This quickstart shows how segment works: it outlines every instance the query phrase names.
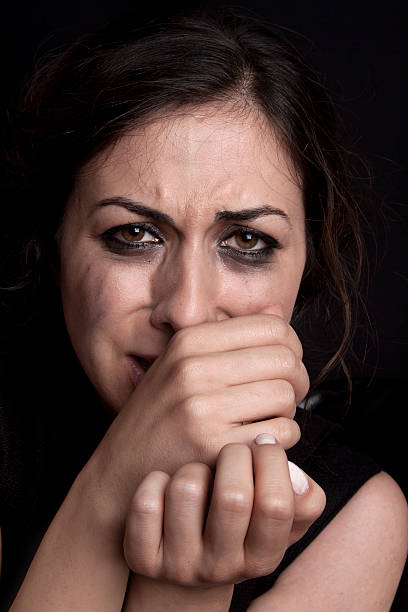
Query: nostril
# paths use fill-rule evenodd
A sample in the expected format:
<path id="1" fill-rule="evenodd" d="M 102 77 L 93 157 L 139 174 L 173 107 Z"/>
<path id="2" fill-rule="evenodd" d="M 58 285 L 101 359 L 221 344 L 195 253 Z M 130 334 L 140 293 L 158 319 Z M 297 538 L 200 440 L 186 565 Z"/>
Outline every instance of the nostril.
<path id="1" fill-rule="evenodd" d="M 138 357 L 138 360 L 140 364 L 145 372 L 149 369 L 152 364 L 154 360 L 149 360 L 144 358 Z"/>

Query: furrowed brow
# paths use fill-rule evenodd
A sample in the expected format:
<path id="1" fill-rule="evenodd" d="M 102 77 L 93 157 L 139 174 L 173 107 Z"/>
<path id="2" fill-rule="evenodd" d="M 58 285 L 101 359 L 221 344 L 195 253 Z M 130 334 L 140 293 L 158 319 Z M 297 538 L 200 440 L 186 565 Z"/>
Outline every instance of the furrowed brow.
<path id="1" fill-rule="evenodd" d="M 292 229 L 292 224 L 288 215 L 282 210 L 278 208 L 266 205 L 261 207 L 255 208 L 245 209 L 237 211 L 230 211 L 226 210 L 217 212 L 215 216 L 215 222 L 222 220 L 228 220 L 243 221 L 252 220 L 262 216 L 275 215 L 285 220 Z"/>
<path id="2" fill-rule="evenodd" d="M 127 198 L 118 196 L 118 197 L 107 198 L 100 201 L 96 204 L 96 208 L 111 206 L 120 206 L 136 214 L 143 216 L 148 217 L 160 222 L 175 226 L 173 219 L 168 215 L 155 209 L 138 202 L 133 201 Z"/>

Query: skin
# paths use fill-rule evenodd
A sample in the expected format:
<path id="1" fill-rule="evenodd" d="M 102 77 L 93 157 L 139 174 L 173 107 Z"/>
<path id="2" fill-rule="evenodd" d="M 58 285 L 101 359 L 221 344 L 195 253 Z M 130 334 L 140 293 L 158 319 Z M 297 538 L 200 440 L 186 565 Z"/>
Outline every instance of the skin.
<path id="1" fill-rule="evenodd" d="M 140 381 L 128 377 L 126 358 L 129 354 L 152 356 L 162 355 L 173 334 L 183 329 L 264 312 L 271 313 L 289 323 L 303 272 L 306 257 L 304 215 L 301 189 L 293 178 L 294 172 L 272 133 L 259 118 L 251 116 L 244 126 L 241 117 L 227 117 L 224 110 L 206 109 L 201 113 L 184 114 L 169 121 L 160 121 L 122 139 L 101 159 L 93 161 L 91 182 L 86 168 L 72 196 L 61 245 L 61 290 L 68 331 L 83 366 L 104 402 L 117 412 Z M 111 227 L 151 219 L 116 205 L 97 206 L 98 202 L 119 197 L 150 207 L 171 217 L 171 223 L 160 223 L 158 227 L 163 239 L 152 248 L 115 254 L 103 249 L 100 238 Z M 277 214 L 260 216 L 250 222 L 249 227 L 273 237 L 281 245 L 264 260 L 234 259 L 223 254 L 220 244 L 228 244 L 237 250 L 237 236 L 226 230 L 232 225 L 230 220 L 215 220 L 222 211 L 252 210 L 267 205 L 272 206 Z M 157 568 L 153 576 L 180 582 L 176 559 L 180 556 L 186 563 L 186 550 L 196 549 L 191 544 L 178 546 L 179 554 L 174 554 L 167 543 L 167 572 Z M 201 510 L 197 532 L 202 532 L 203 510 L 209 487 L 208 467 L 196 467 L 195 484 L 201 491 Z M 272 551 L 278 550 L 278 556 L 262 567 L 263 573 L 277 565 L 288 543 L 294 513 L 289 511 L 286 528 L 280 527 L 282 546 L 269 546 Z M 195 555 L 196 569 L 201 579 L 191 573 L 190 583 L 210 583 L 203 567 L 208 564 L 208 552 Z M 250 575 L 242 559 L 227 582 L 231 583 Z M 298 376 L 290 379 L 298 402 L 307 390 L 304 382 L 299 384 Z M 252 459 L 246 450 L 247 488 L 251 489 Z M 214 350 L 214 344 L 195 337 L 200 352 Z M 250 501 L 247 505 L 249 516 L 243 516 L 243 526 L 238 531 L 245 535 L 252 507 Z M 127 562 L 136 573 L 144 573 L 128 552 Z M 149 551 L 158 547 L 149 538 L 143 542 Z M 300 348 L 292 336 L 290 346 L 301 356 Z M 169 507 L 175 506 L 174 518 L 181 515 L 177 499 Z M 209 364 L 201 370 L 200 380 L 205 380 Z M 136 544 L 127 549 L 143 549 L 135 535 Z M 218 517 L 217 523 L 226 532 L 224 522 Z M 241 363 L 248 368 L 249 354 Z M 238 472 L 230 465 L 227 475 Z M 250 390 L 244 401 L 251 404 Z M 162 471 L 162 484 L 169 481 Z M 239 347 L 225 345 L 215 350 Z M 225 470 L 217 462 L 218 474 Z M 226 361 L 221 367 L 225 379 Z M 163 390 L 165 384 L 154 385 L 150 385 Z M 267 360 L 266 352 L 257 358 Z M 211 540 L 222 540 L 220 533 Z M 289 484 L 289 498 L 294 497 Z M 234 556 L 230 550 L 229 566 Z M 143 522 L 145 536 L 149 531 Z M 184 541 L 173 536 L 173 542 Z M 211 383 L 206 381 L 206 393 Z M 243 451 L 237 446 L 235 454 Z"/>
<path id="2" fill-rule="evenodd" d="M 123 498 L 122 509 L 128 506 L 135 484 L 153 468 L 172 473 L 188 461 L 203 461 L 212 467 L 221 448 L 228 442 L 251 443 L 261 428 L 255 421 L 264 420 L 285 448 L 292 446 L 300 435 L 293 418 L 295 406 L 307 394 L 308 378 L 302 360 L 302 348 L 289 323 L 305 265 L 306 254 L 303 195 L 290 162 L 272 131 L 256 113 L 232 114 L 225 108 L 210 107 L 155 122 L 120 139 L 115 145 L 84 168 L 68 203 L 68 212 L 62 227 L 60 285 L 67 328 L 77 355 L 105 406 L 120 415 L 95 457 L 101 477 L 114 499 Z M 253 238 L 255 252 L 273 246 L 263 258 L 246 257 L 237 239 L 247 227 L 263 236 Z M 130 223 L 149 223 L 142 238 L 149 248 L 123 249 Z M 140 368 L 131 356 L 156 358 L 145 377 Z M 250 221 L 223 219 L 226 214 L 256 214 Z M 129 211 L 123 202 L 150 208 L 144 215 Z M 171 220 L 155 220 L 156 214 L 167 215 Z M 107 232 L 121 242 L 107 241 Z M 128 452 L 137 443 L 139 455 Z M 116 459 L 113 465 L 105 459 L 113 455 Z"/>
<path id="3" fill-rule="evenodd" d="M 304 218 L 301 189 L 294 179 L 290 162 L 277 143 L 272 132 L 258 116 L 232 117 L 225 110 L 210 109 L 156 122 L 142 130 L 128 135 L 83 170 L 69 203 L 60 246 L 61 257 L 60 286 L 68 332 L 81 363 L 103 401 L 116 413 L 121 409 L 134 388 L 127 372 L 126 356 L 130 354 L 155 357 L 162 354 L 174 332 L 187 327 L 265 311 L 278 315 L 289 323 L 304 269 L 306 254 Z M 223 255 L 216 243 L 233 221 L 213 221 L 217 212 L 259 208 L 266 205 L 281 209 L 288 216 L 268 215 L 249 222 L 236 222 L 272 236 L 282 244 L 282 248 L 271 255 L 268 262 L 257 265 L 241 263 Z M 105 249 L 99 235 L 114 226 L 151 220 L 119 206 L 97 207 L 98 201 L 117 197 L 126 198 L 172 216 L 175 228 L 163 223 L 157 224 L 165 239 L 164 245 L 144 251 L 115 254 Z"/>
<path id="4" fill-rule="evenodd" d="M 284 450 L 297 442 L 300 433 L 293 419 L 295 406 L 308 391 L 308 377 L 302 361 L 302 346 L 289 324 L 306 261 L 305 224 L 301 189 L 290 161 L 269 126 L 254 112 L 214 106 L 184 112 L 126 135 L 83 168 L 69 200 L 61 232 L 59 282 L 68 332 L 81 364 L 113 419 L 112 425 L 72 487 L 43 540 L 11 610 L 112 610 L 177 610 L 228 610 L 234 582 L 269 573 L 278 565 L 288 545 L 299 539 L 324 508 L 324 492 L 307 475 L 307 490 L 300 496 L 294 491 Z M 243 258 L 230 224 L 264 234 L 276 247 L 265 260 Z M 119 225 L 149 223 L 148 249 L 121 252 L 106 239 L 107 233 L 123 240 Z M 273 213 L 245 221 L 220 219 L 221 213 L 253 210 L 273 206 Z M 131 212 L 117 201 L 148 205 L 156 213 Z M 259 433 L 276 436 L 277 444 L 256 445 L 253 441 Z M 142 357 L 155 361 L 144 374 Z M 172 222 L 152 218 L 159 213 L 170 215 Z M 255 240 L 255 248 L 266 247 Z"/>

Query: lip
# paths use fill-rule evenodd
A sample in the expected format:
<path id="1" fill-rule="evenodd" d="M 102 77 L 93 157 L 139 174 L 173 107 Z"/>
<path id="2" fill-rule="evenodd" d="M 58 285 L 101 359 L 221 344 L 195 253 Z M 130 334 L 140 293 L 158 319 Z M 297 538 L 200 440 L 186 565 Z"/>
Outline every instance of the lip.
<path id="1" fill-rule="evenodd" d="M 130 379 L 135 387 L 141 380 L 152 364 L 156 358 L 151 356 L 129 355 L 127 361 L 128 371 Z"/>

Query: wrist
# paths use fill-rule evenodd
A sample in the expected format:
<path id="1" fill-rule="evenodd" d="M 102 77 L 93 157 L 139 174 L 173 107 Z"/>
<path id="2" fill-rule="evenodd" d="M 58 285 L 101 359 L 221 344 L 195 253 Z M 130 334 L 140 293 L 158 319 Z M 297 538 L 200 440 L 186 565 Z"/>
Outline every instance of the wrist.
<path id="1" fill-rule="evenodd" d="M 75 610 L 79 612 L 112 611 L 120 609 L 124 599 L 129 572 L 122 551 L 123 527 L 104 510 L 94 482 L 90 478 L 89 472 L 85 470 L 78 475 L 43 538 L 11 609 L 16 612 L 27 610 L 46 612 L 54 610 Z"/>
<path id="2" fill-rule="evenodd" d="M 105 533 L 115 532 L 118 536 L 123 535 L 124 527 L 124 521 L 119 510 L 120 503 L 115 502 L 115 495 L 110 490 L 103 478 L 96 461 L 91 458 L 76 478 L 72 486 L 69 494 L 73 504 L 78 511 L 86 516 L 92 517 L 93 524 L 96 532 Z"/>
<path id="3" fill-rule="evenodd" d="M 200 587 L 187 587 L 132 574 L 130 578 L 125 604 L 123 612 L 152 612 L 153 610 L 166 609 L 166 612 L 189 612 L 193 610 L 197 612 L 228 612 L 233 592 L 234 585 L 224 585 Z"/>
<path id="4" fill-rule="evenodd" d="M 128 440 L 123 438 L 119 422 L 122 414 L 119 414 L 84 467 L 79 477 L 89 488 L 98 518 L 109 525 L 123 526 L 125 521 L 131 500 L 138 486 L 145 475 L 143 457 L 143 453 L 135 457 L 127 452 L 129 444 Z"/>

